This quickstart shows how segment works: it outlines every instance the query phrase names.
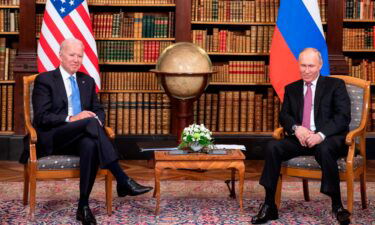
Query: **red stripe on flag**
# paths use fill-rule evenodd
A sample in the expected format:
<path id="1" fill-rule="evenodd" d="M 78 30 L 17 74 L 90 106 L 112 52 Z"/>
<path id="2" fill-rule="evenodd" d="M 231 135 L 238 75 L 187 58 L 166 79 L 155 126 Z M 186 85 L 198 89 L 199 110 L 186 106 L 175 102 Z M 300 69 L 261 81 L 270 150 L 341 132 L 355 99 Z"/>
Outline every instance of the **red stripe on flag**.
<path id="1" fill-rule="evenodd" d="M 43 20 L 44 24 L 48 27 L 50 31 L 59 44 L 61 44 L 62 41 L 65 40 L 64 36 L 62 34 L 59 29 L 51 18 L 47 10 L 44 14 L 44 16 Z"/>
<path id="2" fill-rule="evenodd" d="M 75 24 L 69 14 L 69 16 L 67 16 L 63 19 L 67 26 L 77 39 L 81 40 L 84 44 L 85 48 L 85 52 L 90 61 L 94 64 L 92 65 L 96 65 L 98 64 L 98 60 L 94 52 L 91 47 L 88 43 L 85 38 L 82 34 L 81 32 Z M 97 66 L 95 66 L 97 70 L 98 70 Z"/>
<path id="3" fill-rule="evenodd" d="M 76 8 L 76 10 L 81 17 L 84 22 L 85 22 L 86 26 L 86 28 L 87 26 L 92 34 L 93 34 L 92 25 L 91 27 L 90 17 L 88 13 L 84 7 L 82 3 L 81 5 Z"/>
<path id="4" fill-rule="evenodd" d="M 43 50 L 48 57 L 50 61 L 51 61 L 55 68 L 60 64 L 60 60 L 48 43 L 45 38 L 43 34 L 42 36 L 41 34 L 39 42 Z"/>
<path id="5" fill-rule="evenodd" d="M 46 72 L 47 71 L 43 64 L 42 63 L 39 57 L 37 58 L 38 72 L 42 73 L 40 72 Z"/>
<path id="6" fill-rule="evenodd" d="M 295 58 L 281 34 L 279 30 L 276 25 L 273 37 L 270 52 L 270 76 L 271 82 L 281 101 L 283 101 L 285 87 L 286 85 L 295 81 L 301 79 L 298 62 Z"/>

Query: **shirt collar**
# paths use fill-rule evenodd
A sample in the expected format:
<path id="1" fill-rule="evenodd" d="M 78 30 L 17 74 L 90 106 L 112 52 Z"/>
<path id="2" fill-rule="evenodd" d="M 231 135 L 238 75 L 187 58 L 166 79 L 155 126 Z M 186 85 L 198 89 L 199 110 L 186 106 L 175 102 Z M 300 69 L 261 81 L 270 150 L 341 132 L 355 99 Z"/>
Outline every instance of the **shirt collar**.
<path id="1" fill-rule="evenodd" d="M 71 75 L 60 65 L 59 67 L 63 80 L 65 80 L 69 79 L 70 76 L 74 76 L 76 79 L 76 73 L 75 73 Z"/>
<path id="2" fill-rule="evenodd" d="M 318 79 L 320 75 L 318 75 L 315 80 L 314 80 L 311 82 L 312 86 L 316 86 Z M 304 80 L 304 85 L 305 87 L 306 83 Z"/>

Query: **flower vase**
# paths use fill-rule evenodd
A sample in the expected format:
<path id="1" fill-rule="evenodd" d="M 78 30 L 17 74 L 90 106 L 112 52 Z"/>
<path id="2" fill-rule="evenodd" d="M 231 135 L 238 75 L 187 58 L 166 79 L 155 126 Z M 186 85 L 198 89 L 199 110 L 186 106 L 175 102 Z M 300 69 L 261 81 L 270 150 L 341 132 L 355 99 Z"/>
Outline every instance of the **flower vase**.
<path id="1" fill-rule="evenodd" d="M 194 151 L 194 152 L 198 152 L 202 150 L 203 146 L 200 144 L 198 143 L 200 142 L 194 142 L 190 144 L 190 149 Z"/>

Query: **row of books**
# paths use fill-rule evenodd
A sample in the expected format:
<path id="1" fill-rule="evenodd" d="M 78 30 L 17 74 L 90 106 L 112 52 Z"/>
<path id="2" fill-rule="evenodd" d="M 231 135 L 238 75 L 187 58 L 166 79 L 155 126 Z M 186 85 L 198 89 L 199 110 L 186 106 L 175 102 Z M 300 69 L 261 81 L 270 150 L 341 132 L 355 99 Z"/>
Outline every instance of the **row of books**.
<path id="1" fill-rule="evenodd" d="M 0 32 L 18 32 L 19 30 L 19 10 L 17 9 L 0 9 Z"/>
<path id="2" fill-rule="evenodd" d="M 344 1 L 344 18 L 349 19 L 371 20 L 375 20 L 375 1 L 373 0 L 348 0 Z"/>
<path id="3" fill-rule="evenodd" d="M 174 27 L 174 12 L 168 12 L 167 16 L 161 15 L 144 15 L 144 13 L 128 13 L 121 12 L 117 13 L 95 13 L 91 15 L 92 22 L 93 26 L 93 31 L 96 37 L 104 38 L 113 37 L 141 38 L 169 38 L 173 37 Z"/>
<path id="4" fill-rule="evenodd" d="M 15 6 L 19 6 L 20 0 L 0 0 L 0 5 Z"/>
<path id="5" fill-rule="evenodd" d="M 113 5 L 130 4 L 174 4 L 175 2 L 175 0 L 88 0 L 88 5 L 93 4 Z M 46 0 L 37 0 L 37 3 L 46 3 Z M 7 1 L 13 1 L 11 0 L 4 0 Z M 18 0 L 12 0 L 15 1 L 20 1 Z"/>
<path id="6" fill-rule="evenodd" d="M 166 94 L 158 93 L 101 93 L 100 98 L 105 110 L 106 116 L 107 116 L 106 121 L 107 126 L 111 127 L 115 130 L 116 134 L 143 134 L 147 135 L 150 134 L 170 134 L 170 128 L 171 115 L 170 110 L 170 100 Z"/>
<path id="7" fill-rule="evenodd" d="M 348 57 L 345 58 L 348 63 L 349 67 L 349 72 L 350 76 L 356 77 L 362 79 L 370 81 L 373 83 L 375 82 L 375 61 L 370 61 L 366 59 L 363 59 L 358 62 L 353 62 L 353 59 Z"/>
<path id="8" fill-rule="evenodd" d="M 275 22 L 278 14 L 279 0 L 192 0 L 192 21 L 225 22 Z M 326 0 L 318 0 L 320 12 L 321 17 L 323 22 L 327 21 L 327 5 Z"/>
<path id="9" fill-rule="evenodd" d="M 367 28 L 343 28 L 343 49 L 374 49 L 375 47 L 375 42 L 374 35 L 375 37 L 374 29 L 375 25 Z"/>
<path id="10" fill-rule="evenodd" d="M 157 90 L 161 90 L 159 85 L 155 74 L 150 72 L 101 72 L 101 90 Z"/>
<path id="11" fill-rule="evenodd" d="M 7 48 L 6 47 L 6 38 L 0 38 L 0 80 L 14 80 L 14 70 L 13 72 L 14 67 L 14 63 L 16 55 L 17 49 Z"/>
<path id="12" fill-rule="evenodd" d="M 156 62 L 161 52 L 167 47 L 173 43 L 169 41 L 97 41 L 98 55 L 100 62 L 105 62 Z"/>
<path id="13" fill-rule="evenodd" d="M 279 0 L 238 0 L 231 1 L 227 0 L 192 0 L 192 17 L 193 21 L 207 21 L 238 22 L 275 22 L 277 17 L 278 10 L 279 4 Z"/>
<path id="14" fill-rule="evenodd" d="M 212 76 L 212 82 L 238 83 L 269 83 L 268 72 L 268 67 L 265 63 L 265 61 L 230 61 L 227 63 L 215 63 L 213 66 L 213 70 L 218 72 Z"/>
<path id="15" fill-rule="evenodd" d="M 194 103 L 194 122 L 200 124 L 205 124 L 206 127 L 212 131 L 225 132 L 271 132 L 275 127 L 279 127 L 279 120 L 280 100 L 274 93 L 273 88 L 268 88 L 265 95 L 251 91 L 222 91 L 217 94 L 215 93 L 206 93 L 201 96 L 198 101 Z"/>
<path id="16" fill-rule="evenodd" d="M 270 48 L 270 44 L 272 39 L 274 28 L 273 26 L 250 26 L 250 29 L 245 31 L 240 31 L 220 30 L 217 28 L 213 28 L 211 32 L 211 30 L 192 30 L 192 42 L 200 46 L 204 49 L 209 52 L 219 52 L 254 53 L 268 53 Z"/>
<path id="17" fill-rule="evenodd" d="M 0 87 L 0 100 L 1 98 L 0 107 L 0 112 L 1 116 L 0 117 L 0 131 L 12 131 L 13 129 L 13 108 L 14 110 L 13 103 L 13 88 L 14 88 L 13 84 L 1 84 Z"/>

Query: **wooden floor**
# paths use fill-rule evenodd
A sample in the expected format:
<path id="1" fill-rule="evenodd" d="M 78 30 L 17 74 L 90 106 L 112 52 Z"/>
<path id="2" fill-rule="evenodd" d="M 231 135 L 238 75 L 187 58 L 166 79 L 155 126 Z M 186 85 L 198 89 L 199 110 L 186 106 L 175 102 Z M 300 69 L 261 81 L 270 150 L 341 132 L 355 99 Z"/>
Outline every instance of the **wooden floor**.
<path id="1" fill-rule="evenodd" d="M 162 179 L 179 180 L 226 180 L 230 178 L 230 172 L 216 171 L 212 171 L 172 170 L 168 170 L 163 172 Z M 144 160 L 130 160 L 128 161 L 121 161 L 121 164 L 125 170 L 128 174 L 130 176 L 136 180 L 154 180 L 154 170 L 150 166 L 148 162 Z M 13 161 L 0 161 L 0 182 L 9 181 L 23 181 L 23 166 L 17 162 Z M 246 168 L 245 179 L 258 180 L 263 167 L 263 160 L 246 160 Z M 367 182 L 375 182 L 375 160 L 369 160 L 367 164 L 368 165 Z M 289 178 L 291 180 L 295 178 Z"/>

